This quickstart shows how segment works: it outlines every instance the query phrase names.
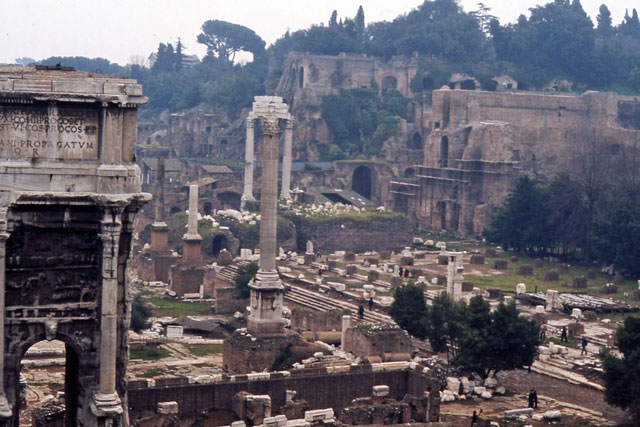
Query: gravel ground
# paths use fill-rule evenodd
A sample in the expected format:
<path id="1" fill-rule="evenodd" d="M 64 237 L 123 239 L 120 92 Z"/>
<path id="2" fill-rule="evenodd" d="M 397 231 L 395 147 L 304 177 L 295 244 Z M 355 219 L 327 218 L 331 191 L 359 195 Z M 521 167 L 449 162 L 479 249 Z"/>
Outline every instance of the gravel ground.
<path id="1" fill-rule="evenodd" d="M 516 393 L 528 393 L 531 388 L 536 388 L 538 395 L 543 395 L 561 401 L 570 403 L 603 413 L 604 418 L 619 423 L 629 422 L 624 411 L 609 405 L 604 400 L 604 393 L 594 389 L 570 383 L 533 372 L 529 373 L 525 370 L 515 370 L 511 371 L 498 373 L 498 381 L 508 389 Z"/>

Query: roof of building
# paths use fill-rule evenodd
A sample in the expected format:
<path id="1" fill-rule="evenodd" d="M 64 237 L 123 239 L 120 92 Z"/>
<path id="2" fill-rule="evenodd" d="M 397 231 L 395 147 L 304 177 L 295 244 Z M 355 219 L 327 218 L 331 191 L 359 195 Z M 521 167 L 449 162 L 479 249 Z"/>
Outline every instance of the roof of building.
<path id="1" fill-rule="evenodd" d="M 181 164 L 180 160 L 176 159 L 165 159 L 164 164 L 165 162 L 165 171 L 181 171 Z M 154 171 L 158 169 L 158 158 L 148 158 L 142 160 L 144 165 L 150 169 Z"/>
<path id="2" fill-rule="evenodd" d="M 376 206 L 373 202 L 353 190 L 339 189 L 334 189 L 322 186 L 316 186 L 308 188 L 308 192 L 313 194 L 316 199 L 316 203 L 324 203 L 328 202 L 335 203 L 341 203 L 345 205 L 353 205 L 360 208 L 365 207 L 372 207 Z"/>
<path id="3" fill-rule="evenodd" d="M 227 166 L 223 165 L 202 165 L 200 166 L 205 172 L 214 174 L 229 174 L 234 172 Z"/>
<path id="4" fill-rule="evenodd" d="M 219 179 L 217 179 L 210 177 L 206 177 L 184 184 L 184 187 L 188 187 L 192 185 L 197 185 L 200 187 L 202 187 L 219 181 Z"/>

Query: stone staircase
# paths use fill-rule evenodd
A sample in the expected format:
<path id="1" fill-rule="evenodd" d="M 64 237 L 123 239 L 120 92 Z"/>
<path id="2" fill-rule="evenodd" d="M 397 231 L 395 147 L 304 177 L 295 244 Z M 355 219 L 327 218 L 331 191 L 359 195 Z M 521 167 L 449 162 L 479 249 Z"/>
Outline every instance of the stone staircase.
<path id="1" fill-rule="evenodd" d="M 357 321 L 358 306 L 348 302 L 334 299 L 319 293 L 311 291 L 302 287 L 287 283 L 290 289 L 285 295 L 285 299 L 314 310 L 324 312 L 337 309 L 348 309 L 351 313 L 352 319 Z M 364 318 L 364 322 L 387 323 L 393 323 L 393 320 L 387 315 L 365 309 Z"/>
<path id="2" fill-rule="evenodd" d="M 243 265 L 248 264 L 248 261 L 240 261 L 240 262 L 232 264 L 225 266 L 222 270 L 217 273 L 217 279 L 233 284 L 236 276 L 238 272 L 238 268 Z"/>

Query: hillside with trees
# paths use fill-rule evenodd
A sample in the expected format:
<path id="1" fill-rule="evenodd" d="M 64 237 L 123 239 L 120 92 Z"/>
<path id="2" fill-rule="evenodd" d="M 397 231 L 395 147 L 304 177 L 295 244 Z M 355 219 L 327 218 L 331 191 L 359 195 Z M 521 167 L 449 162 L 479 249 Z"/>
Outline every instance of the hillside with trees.
<path id="1" fill-rule="evenodd" d="M 184 48 L 182 44 L 161 43 L 156 52 L 156 61 L 150 69 L 135 63 L 124 67 L 101 58 L 51 57 L 38 63 L 53 65 L 58 63 L 87 71 L 135 78 L 145 86 L 145 93 L 151 100 L 143 109 L 144 116 L 149 117 L 162 111 L 178 111 L 199 106 L 221 110 L 233 116 L 250 105 L 253 96 L 264 94 L 273 89 L 279 77 L 284 59 L 289 52 L 308 52 L 315 54 L 336 55 L 342 52 L 375 56 L 387 59 L 400 55 L 417 57 L 421 71 L 411 84 L 413 92 L 429 91 L 445 84 L 453 72 L 467 73 L 479 80 L 485 90 L 493 90 L 492 77 L 508 73 L 519 81 L 521 88 L 538 88 L 555 79 L 567 79 L 575 83 L 575 90 L 612 90 L 624 93 L 638 93 L 640 89 L 640 21 L 635 8 L 619 23 L 613 23 L 608 7 L 603 4 L 594 20 L 587 16 L 579 0 L 557 0 L 532 8 L 528 16 L 522 15 L 514 24 L 501 24 L 481 2 L 476 11 L 465 11 L 453 0 L 424 1 L 421 6 L 390 21 L 376 22 L 365 25 L 365 10 L 360 7 L 355 17 L 339 17 L 335 10 L 326 23 L 318 23 L 306 29 L 285 34 L 265 50 L 265 43 L 252 29 L 220 20 L 210 20 L 203 23 L 197 42 L 207 45 L 207 53 L 200 63 L 190 66 L 184 64 Z M 248 51 L 254 59 L 245 64 L 234 63 L 235 54 Z M 338 138 L 336 146 L 345 151 Z"/>

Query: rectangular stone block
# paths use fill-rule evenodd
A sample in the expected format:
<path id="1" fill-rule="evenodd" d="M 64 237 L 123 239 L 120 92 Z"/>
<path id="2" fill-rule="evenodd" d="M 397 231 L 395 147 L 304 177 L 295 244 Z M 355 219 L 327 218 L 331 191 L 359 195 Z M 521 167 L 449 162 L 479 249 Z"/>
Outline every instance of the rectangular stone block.
<path id="1" fill-rule="evenodd" d="M 534 409 L 532 408 L 522 408 L 520 409 L 505 410 L 504 412 L 506 420 L 507 419 L 516 419 L 523 415 L 529 417 L 533 416 Z"/>
<path id="2" fill-rule="evenodd" d="M 157 413 L 165 415 L 170 414 L 177 414 L 179 413 L 179 409 L 178 404 L 176 401 L 170 401 L 168 402 L 158 402 L 157 407 Z"/>
<path id="3" fill-rule="evenodd" d="M 385 385 L 376 385 L 375 387 L 374 385 L 372 392 L 373 392 L 373 396 L 378 397 L 383 397 L 388 396 L 389 392 L 389 386 Z"/>
<path id="4" fill-rule="evenodd" d="M 334 412 L 332 408 L 325 409 L 311 410 L 305 412 L 305 421 L 309 422 L 326 421 L 330 420 L 334 418 Z"/>

